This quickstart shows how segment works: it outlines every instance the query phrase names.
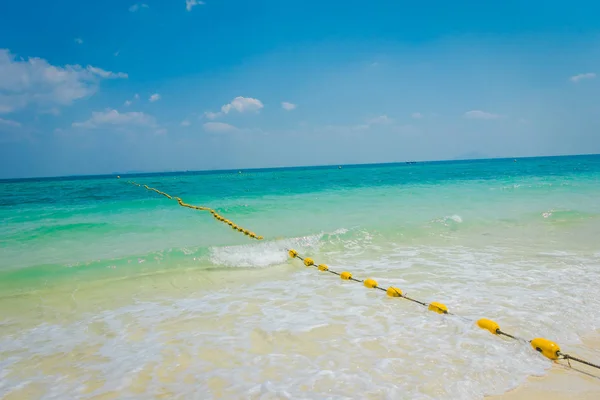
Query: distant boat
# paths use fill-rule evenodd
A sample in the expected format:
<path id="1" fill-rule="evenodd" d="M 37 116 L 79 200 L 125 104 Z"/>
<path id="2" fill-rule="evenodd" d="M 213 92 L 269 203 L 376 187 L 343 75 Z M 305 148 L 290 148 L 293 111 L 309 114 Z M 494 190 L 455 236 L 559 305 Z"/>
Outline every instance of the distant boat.
<path id="1" fill-rule="evenodd" d="M 406 164 L 415 164 L 418 162 L 414 161 L 407 161 Z"/>

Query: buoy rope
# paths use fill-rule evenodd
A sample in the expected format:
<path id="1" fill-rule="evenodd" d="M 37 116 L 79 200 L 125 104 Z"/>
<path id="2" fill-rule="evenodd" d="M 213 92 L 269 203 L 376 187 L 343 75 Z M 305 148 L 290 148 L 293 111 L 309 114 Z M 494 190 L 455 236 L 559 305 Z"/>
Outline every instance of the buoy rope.
<path id="1" fill-rule="evenodd" d="M 347 280 L 362 283 L 365 287 L 385 292 L 389 297 L 400 297 L 421 305 L 426 307 L 431 311 L 441 314 L 453 315 L 464 319 L 473 322 L 465 317 L 449 312 L 445 304 L 436 302 L 426 303 L 409 297 L 404 294 L 401 289 L 394 287 L 390 287 L 386 289 L 378 285 L 377 281 L 370 279 L 361 280 L 353 277 L 352 273 L 345 271 L 340 273 L 333 270 L 328 266 L 324 264 L 316 265 L 312 258 L 304 257 L 300 256 L 296 250 L 289 249 L 288 254 L 293 259 L 297 258 L 303 262 L 306 267 L 315 267 L 323 272 L 328 272 L 341 277 L 342 280 Z M 585 360 L 561 352 L 560 347 L 556 343 L 544 338 L 537 338 L 530 340 L 526 340 L 500 330 L 499 326 L 496 322 L 486 319 L 480 319 L 475 322 L 479 327 L 486 330 L 495 335 L 501 335 L 516 340 L 529 343 L 533 349 L 541 353 L 546 357 L 554 361 L 562 359 L 569 361 L 572 360 L 600 370 L 600 366 Z"/>
<path id="2" fill-rule="evenodd" d="M 559 355 L 564 359 L 568 361 L 572 360 L 589 366 L 598 369 L 600 369 L 600 365 L 594 364 L 588 361 L 583 360 L 572 356 L 568 354 L 564 354 L 559 352 Z"/>
<path id="3" fill-rule="evenodd" d="M 445 304 L 435 302 L 427 303 L 406 296 L 399 288 L 393 287 L 385 288 L 378 286 L 378 283 L 373 279 L 361 280 L 353 277 L 351 273 L 346 271 L 340 273 L 330 269 L 327 265 L 323 264 L 315 265 L 314 259 L 301 257 L 298 252 L 292 249 L 288 249 L 288 253 L 291 258 L 299 258 L 307 267 L 316 266 L 320 271 L 330 273 L 339 276 L 342 280 L 346 280 L 361 283 L 366 287 L 386 292 L 389 297 L 399 297 L 426 307 L 431 311 L 441 314 L 453 315 L 468 321 L 474 321 L 464 317 L 450 312 Z M 482 329 L 484 329 L 495 335 L 501 335 L 512 339 L 529 343 L 533 348 L 549 359 L 554 361 L 562 359 L 566 360 L 570 363 L 571 360 L 600 370 L 600 365 L 595 364 L 585 360 L 561 352 L 560 347 L 556 343 L 544 338 L 537 338 L 530 340 L 526 340 L 502 331 L 497 323 L 491 320 L 485 319 L 480 319 L 475 322 Z M 207 211 L 211 213 L 215 219 L 229 225 L 234 229 L 253 239 L 262 240 L 263 237 L 240 227 L 236 224 L 220 215 L 215 210 L 208 207 L 191 205 L 184 202 L 181 198 L 172 196 L 157 189 L 131 181 L 126 182 L 151 191 L 153 191 L 171 200 L 175 199 L 180 206 L 201 211 Z M 116 177 L 120 180 L 120 175 Z"/>
<path id="4" fill-rule="evenodd" d="M 143 187 L 149 191 L 153 191 L 161 195 L 166 197 L 171 200 L 175 199 L 181 207 L 184 207 L 201 211 L 206 211 L 210 212 L 215 219 L 228 225 L 233 229 L 253 239 L 260 240 L 264 240 L 263 236 L 258 235 L 251 231 L 243 228 L 239 226 L 230 220 L 222 216 L 213 209 L 208 207 L 202 206 L 197 206 L 185 203 L 180 197 L 172 196 L 166 193 L 154 188 L 150 187 L 146 185 L 142 185 L 133 181 L 127 181 L 127 183 L 140 187 Z M 120 179 L 120 176 L 117 177 Z"/>

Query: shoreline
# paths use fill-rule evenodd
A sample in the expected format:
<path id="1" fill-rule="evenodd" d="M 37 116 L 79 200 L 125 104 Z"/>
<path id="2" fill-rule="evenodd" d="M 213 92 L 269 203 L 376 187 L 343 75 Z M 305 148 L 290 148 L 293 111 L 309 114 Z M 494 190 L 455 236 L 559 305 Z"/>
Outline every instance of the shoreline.
<path id="1" fill-rule="evenodd" d="M 208 288 L 226 288 L 234 292 L 246 285 L 268 278 L 284 279 L 297 270 L 294 266 L 286 268 L 283 264 L 281 268 L 265 268 L 249 269 L 242 279 L 233 270 L 227 269 L 215 271 L 181 269 L 172 271 L 166 270 L 159 274 L 152 274 L 137 279 L 133 277 L 122 277 L 87 283 L 84 287 L 78 288 L 86 294 L 80 297 L 80 291 L 74 291 L 74 287 L 52 287 L 39 294 L 46 298 L 43 305 L 39 304 L 36 310 L 28 311 L 40 314 L 46 322 L 63 324 L 67 321 L 74 322 L 84 314 L 97 312 L 107 307 L 114 308 L 129 302 L 132 297 L 141 302 L 151 300 L 159 302 L 176 294 L 180 297 L 189 298 L 201 293 Z M 542 375 L 525 377 L 519 385 L 500 395 L 485 396 L 484 399 L 499 400 L 548 399 L 552 400 L 576 398 L 585 400 L 600 398 L 600 371 L 574 362 L 572 368 L 567 367 L 565 361 L 555 364 Z M 567 350 L 574 355 L 593 362 L 597 362 L 600 345 L 600 330 L 583 338 L 580 343 L 569 345 Z M 142 328 L 130 331 L 130 336 L 137 340 Z M 27 327 L 18 323 L 8 329 L 22 329 Z M 185 319 L 179 322 L 181 330 L 188 326 Z M 111 288 L 112 297 L 106 297 L 106 286 Z M 8 395 L 19 395 L 25 393 L 18 390 Z M 137 288 L 134 294 L 126 289 Z M 20 313 L 27 314 L 25 309 L 20 308 Z M 50 310 L 51 314 L 46 314 L 43 309 Z M 200 323 L 200 320 L 194 320 L 194 324 Z"/>

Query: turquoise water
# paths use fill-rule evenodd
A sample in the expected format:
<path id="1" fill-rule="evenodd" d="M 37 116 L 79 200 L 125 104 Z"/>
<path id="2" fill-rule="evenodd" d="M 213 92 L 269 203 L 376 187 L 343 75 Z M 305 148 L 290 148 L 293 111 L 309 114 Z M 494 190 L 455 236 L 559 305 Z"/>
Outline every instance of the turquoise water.
<path id="1" fill-rule="evenodd" d="M 405 164 L 168 174 L 38 179 L 0 182 L 0 343 L 4 356 L 0 394 L 39 389 L 47 399 L 75 393 L 80 397 L 116 392 L 124 396 L 155 397 L 162 390 L 184 396 L 194 393 L 202 398 L 270 395 L 317 398 L 343 396 L 377 386 L 383 396 L 418 398 L 475 398 L 508 390 L 530 374 L 543 372 L 550 364 L 525 348 L 486 336 L 470 325 L 448 320 L 368 291 L 359 285 L 349 286 L 289 260 L 285 249 L 292 247 L 320 262 L 404 288 L 425 301 L 441 301 L 470 318 L 499 318 L 520 334 L 549 335 L 587 356 L 600 356 L 580 341 L 600 328 L 600 317 L 585 312 L 600 306 L 596 285 L 600 275 L 600 156 L 581 156 Z M 240 225 L 266 237 L 262 242 L 253 241 L 212 218 L 209 213 L 187 209 L 153 192 L 125 183 L 131 180 L 154 187 L 192 204 L 210 207 Z M 138 393 L 118 375 L 135 368 L 137 353 L 147 377 Z M 439 362 L 453 367 L 444 373 L 457 377 L 453 383 L 437 382 L 432 357 L 441 352 Z M 52 346 L 81 358 L 76 366 L 60 368 Z M 221 364 L 211 356 L 202 357 L 209 347 L 238 358 L 241 363 Z M 186 353 L 185 370 L 169 370 L 168 351 L 175 351 L 178 366 Z M 392 360 L 406 357 L 414 353 L 413 368 L 405 370 Z M 441 330 L 445 333 L 426 340 L 411 351 L 409 344 Z M 134 346 L 127 329 L 144 332 Z M 48 364 L 46 373 L 34 372 L 42 357 Z M 507 365 L 492 370 L 480 357 Z M 355 349 L 340 356 L 340 345 L 346 342 Z M 167 383 L 161 382 L 162 367 L 171 372 Z M 76 347 L 86 344 L 94 350 L 89 354 Z M 52 392 L 45 386 L 62 377 Z M 198 318 L 197 324 L 186 326 L 185 321 Z M 300 368 L 306 372 L 288 371 L 286 366 Z M 406 313 L 397 321 L 392 318 L 396 312 Z M 403 334 L 391 335 L 401 324 Z M 141 348 L 153 354 L 143 359 Z M 176 320 L 186 329 L 174 329 Z M 401 384 L 393 376 L 407 377 Z M 80 387 L 92 385 L 88 393 Z"/>

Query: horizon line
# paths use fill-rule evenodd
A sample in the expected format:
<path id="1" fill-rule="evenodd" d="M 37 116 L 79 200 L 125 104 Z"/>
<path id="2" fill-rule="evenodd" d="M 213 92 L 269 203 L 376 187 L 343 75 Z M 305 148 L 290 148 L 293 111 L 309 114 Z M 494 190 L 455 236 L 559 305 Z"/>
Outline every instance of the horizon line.
<path id="1" fill-rule="evenodd" d="M 267 167 L 240 168 L 216 169 L 182 170 L 171 170 L 127 172 L 116 172 L 96 174 L 83 174 L 67 175 L 45 176 L 36 176 L 16 178 L 0 178 L 0 183 L 8 183 L 12 181 L 41 180 L 63 179 L 76 178 L 98 178 L 107 177 L 145 175 L 173 174 L 196 173 L 224 173 L 238 171 L 251 171 L 256 172 L 263 171 L 287 169 L 318 168 L 351 167 L 359 167 L 389 165 L 406 164 L 441 163 L 471 161 L 520 159 L 543 158 L 577 157 L 592 156 L 600 156 L 600 153 L 581 153 L 577 154 L 542 155 L 536 156 L 522 156 L 518 157 L 508 156 L 472 158 L 460 158 L 462 157 L 448 159 L 412 160 L 385 162 L 374 162 L 343 164 L 331 164 L 309 165 Z"/>

